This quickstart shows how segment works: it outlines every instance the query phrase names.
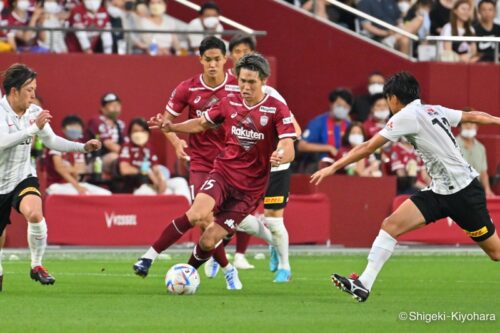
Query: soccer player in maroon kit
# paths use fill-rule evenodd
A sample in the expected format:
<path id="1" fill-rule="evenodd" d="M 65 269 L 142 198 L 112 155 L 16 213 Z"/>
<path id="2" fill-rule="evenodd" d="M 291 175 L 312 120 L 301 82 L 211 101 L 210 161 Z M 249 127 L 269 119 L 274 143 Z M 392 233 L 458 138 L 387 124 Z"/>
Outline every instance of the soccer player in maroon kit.
<path id="1" fill-rule="evenodd" d="M 249 214 L 254 211 L 264 194 L 269 177 L 270 167 L 293 161 L 294 155 L 293 141 L 296 137 L 290 111 L 286 105 L 261 91 L 269 74 L 269 65 L 266 59 L 254 53 L 243 57 L 236 66 L 236 72 L 241 93 L 230 95 L 204 113 L 202 117 L 175 124 L 164 120 L 161 115 L 151 119 L 150 124 L 154 127 L 159 127 L 165 132 L 198 133 L 215 128 L 222 128 L 226 138 L 224 150 L 216 157 L 212 170 L 202 186 L 193 204 L 186 214 L 174 220 L 165 230 L 162 236 L 167 247 L 171 245 L 195 224 L 206 223 L 208 217 L 214 210 L 214 221 L 207 226 L 188 263 L 197 268 L 212 256 L 215 249 L 227 235 L 234 233 L 237 225 Z M 229 289 L 242 289 L 231 278 L 238 275 L 234 268 L 224 271 Z"/>
<path id="2" fill-rule="evenodd" d="M 230 93 L 239 91 L 236 78 L 225 73 L 223 68 L 226 61 L 226 48 L 224 42 L 216 37 L 211 36 L 204 39 L 200 46 L 200 62 L 203 67 L 203 73 L 181 82 L 172 93 L 166 107 L 163 117 L 168 120 L 173 121 L 187 106 L 189 111 L 188 118 L 193 119 L 201 118 L 203 113 Z M 175 149 L 177 157 L 181 160 L 190 160 L 190 184 L 193 197 L 197 194 L 213 167 L 214 160 L 224 147 L 225 135 L 222 128 L 202 133 L 194 134 L 189 136 L 189 154 L 185 150 L 188 146 L 187 142 L 182 140 L 174 133 L 166 133 L 167 138 Z M 136 274 L 145 277 L 150 266 L 159 253 L 167 248 L 161 236 L 134 266 Z M 214 255 L 215 260 L 224 268 L 229 271 L 232 267 L 227 260 L 224 248 L 220 246 Z M 207 217 L 207 222 L 197 224 L 202 228 L 210 222 L 211 218 Z"/>

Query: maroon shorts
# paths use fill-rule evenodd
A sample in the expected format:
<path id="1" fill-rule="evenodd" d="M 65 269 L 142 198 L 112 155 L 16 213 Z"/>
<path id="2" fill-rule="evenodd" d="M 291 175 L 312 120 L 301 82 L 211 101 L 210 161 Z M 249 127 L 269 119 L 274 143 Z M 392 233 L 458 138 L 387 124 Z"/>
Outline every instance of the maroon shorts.
<path id="1" fill-rule="evenodd" d="M 215 201 L 214 214 L 215 222 L 227 230 L 230 234 L 234 232 L 237 226 L 245 217 L 253 212 L 257 207 L 262 195 L 255 196 L 236 189 L 231 185 L 217 172 L 212 172 L 204 182 L 199 192 L 204 193 L 212 197 Z"/>
<path id="2" fill-rule="evenodd" d="M 192 201 L 193 202 L 201 187 L 209 176 L 209 172 L 197 171 L 190 171 L 189 177 L 190 189 L 191 193 Z"/>

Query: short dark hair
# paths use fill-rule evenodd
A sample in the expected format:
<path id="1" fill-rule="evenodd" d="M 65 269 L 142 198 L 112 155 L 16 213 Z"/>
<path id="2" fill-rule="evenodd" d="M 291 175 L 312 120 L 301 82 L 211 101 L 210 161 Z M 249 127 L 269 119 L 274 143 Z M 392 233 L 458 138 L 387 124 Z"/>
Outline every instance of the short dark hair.
<path id="1" fill-rule="evenodd" d="M 419 84 L 417 80 L 413 75 L 408 72 L 403 71 L 395 74 L 388 79 L 384 86 L 383 93 L 384 97 L 388 98 L 391 96 L 396 96 L 400 102 L 404 105 L 406 105 L 417 99 L 420 99 L 420 89 Z"/>
<path id="2" fill-rule="evenodd" d="M 248 45 L 251 50 L 254 51 L 256 50 L 256 39 L 251 35 L 243 33 L 239 33 L 241 34 L 237 34 L 230 40 L 229 45 L 229 52 L 233 52 L 231 51 L 237 46 L 241 44 L 245 44 Z"/>
<path id="3" fill-rule="evenodd" d="M 226 47 L 224 42 L 220 39 L 214 36 L 209 36 L 205 38 L 204 38 L 201 43 L 199 49 L 200 56 L 204 56 L 203 55 L 207 50 L 212 49 L 217 49 L 221 50 L 222 54 L 226 56 Z"/>
<path id="4" fill-rule="evenodd" d="M 341 142 L 342 146 L 347 147 L 351 145 L 349 141 L 349 137 L 353 128 L 355 127 L 359 127 L 361 130 L 364 138 L 366 139 L 366 136 L 363 124 L 360 122 L 354 121 L 348 126 L 342 138 Z"/>
<path id="5" fill-rule="evenodd" d="M 216 10 L 219 15 L 220 13 L 220 8 L 215 2 L 211 2 L 211 1 L 202 4 L 199 10 L 199 14 L 201 15 L 203 14 L 205 10 L 210 9 Z"/>
<path id="6" fill-rule="evenodd" d="M 484 4 L 492 4 L 495 8 L 497 4 L 496 1 L 497 0 L 482 0 L 480 1 L 479 1 L 478 5 L 478 9 Z"/>
<path id="7" fill-rule="evenodd" d="M 338 98 L 342 98 L 344 100 L 351 106 L 353 105 L 353 97 L 352 93 L 349 89 L 345 88 L 338 88 L 332 91 L 331 91 L 328 97 L 330 103 L 331 103 L 335 102 Z"/>
<path id="8" fill-rule="evenodd" d="M 81 126 L 82 128 L 84 127 L 83 120 L 77 115 L 69 115 L 65 117 L 64 117 L 61 124 L 62 128 L 63 128 L 69 125 L 77 124 Z"/>
<path id="9" fill-rule="evenodd" d="M 135 117 L 137 118 L 133 118 L 130 123 L 128 129 L 128 136 L 132 135 L 131 134 L 132 127 L 135 125 L 139 125 L 141 127 L 146 131 L 149 133 L 150 131 L 149 127 L 145 119 L 141 117 Z"/>
<path id="10" fill-rule="evenodd" d="M 9 95 L 12 88 L 19 90 L 26 84 L 31 82 L 37 77 L 37 73 L 33 70 L 25 65 L 23 64 L 17 63 L 10 66 L 7 70 L 3 72 L 3 85 L 6 95 Z"/>
<path id="11" fill-rule="evenodd" d="M 239 77 L 241 69 L 245 69 L 258 72 L 259 74 L 259 79 L 263 80 L 267 79 L 270 75 L 270 66 L 266 58 L 261 55 L 257 53 L 248 54 L 243 56 L 237 63 L 235 68 L 236 74 Z"/>
<path id="12" fill-rule="evenodd" d="M 370 97 L 370 107 L 373 107 L 376 103 L 378 100 L 383 99 L 385 100 L 385 98 L 383 94 L 382 93 L 378 93 L 371 96 Z"/>

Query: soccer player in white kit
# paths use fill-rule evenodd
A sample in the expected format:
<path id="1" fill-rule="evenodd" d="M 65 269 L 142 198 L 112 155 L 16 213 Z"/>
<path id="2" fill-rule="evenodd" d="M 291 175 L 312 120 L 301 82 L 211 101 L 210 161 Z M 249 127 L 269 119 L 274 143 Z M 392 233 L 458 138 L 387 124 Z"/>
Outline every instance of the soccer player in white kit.
<path id="1" fill-rule="evenodd" d="M 440 106 L 422 104 L 420 100 L 420 90 L 418 82 L 412 75 L 406 72 L 400 72 L 391 77 L 384 86 L 384 95 L 387 100 L 393 115 L 384 129 L 377 134 L 370 140 L 358 146 L 332 165 L 313 174 L 311 178 L 312 183 L 319 184 L 324 178 L 333 174 L 347 165 L 370 155 L 389 141 L 396 142 L 403 136 L 413 145 L 424 161 L 428 173 L 432 179 L 430 186 L 407 199 L 394 213 L 385 219 L 368 255 L 368 263 L 363 273 L 357 278 L 348 278 L 335 273 L 331 279 L 338 288 L 350 294 L 359 302 L 366 301 L 376 277 L 393 252 L 399 236 L 445 217 L 451 217 L 484 251 L 494 261 L 500 261 L 500 241 L 486 206 L 485 193 L 477 178 L 479 174 L 466 162 L 449 128 L 458 126 L 460 122 L 469 122 L 485 125 L 500 125 L 500 117 L 495 117 L 483 112 L 464 112 L 450 109 Z"/>
<path id="2" fill-rule="evenodd" d="M 29 246 L 31 253 L 31 268 L 30 275 L 32 279 L 45 285 L 54 284 L 55 280 L 42 265 L 42 259 L 47 243 L 47 225 L 43 216 L 42 203 L 38 180 L 30 159 L 31 144 L 35 135 L 39 137 L 48 148 L 64 152 L 90 152 L 100 149 L 101 145 L 98 140 L 91 140 L 84 144 L 70 141 L 55 135 L 49 124 L 52 117 L 49 112 L 33 104 L 37 86 L 36 79 L 37 73 L 23 64 L 14 64 L 5 71 L 3 85 L 6 94 L 0 101 L 0 232 L 3 236 L 0 240 L 0 259 L 6 227 L 10 222 L 10 216 L 11 208 L 15 208 L 28 221 L 28 230 L 27 234 Z M 0 291 L 3 277 L 3 271 L 0 261 Z"/>

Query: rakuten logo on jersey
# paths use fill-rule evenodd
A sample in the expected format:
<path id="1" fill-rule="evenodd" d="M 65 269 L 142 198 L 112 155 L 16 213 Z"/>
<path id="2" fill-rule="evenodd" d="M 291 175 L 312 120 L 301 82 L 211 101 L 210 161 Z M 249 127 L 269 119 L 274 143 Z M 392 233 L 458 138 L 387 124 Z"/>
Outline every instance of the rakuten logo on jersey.
<path id="1" fill-rule="evenodd" d="M 256 131 L 234 126 L 232 126 L 231 131 L 232 134 L 236 136 L 240 139 L 253 140 L 264 140 L 264 134 Z"/>
<path id="2" fill-rule="evenodd" d="M 106 211 L 105 214 L 105 218 L 107 227 L 110 228 L 113 226 L 136 226 L 137 224 L 137 215 L 133 214 L 127 215 L 120 215 L 116 214 L 113 212 L 109 215 Z"/>

